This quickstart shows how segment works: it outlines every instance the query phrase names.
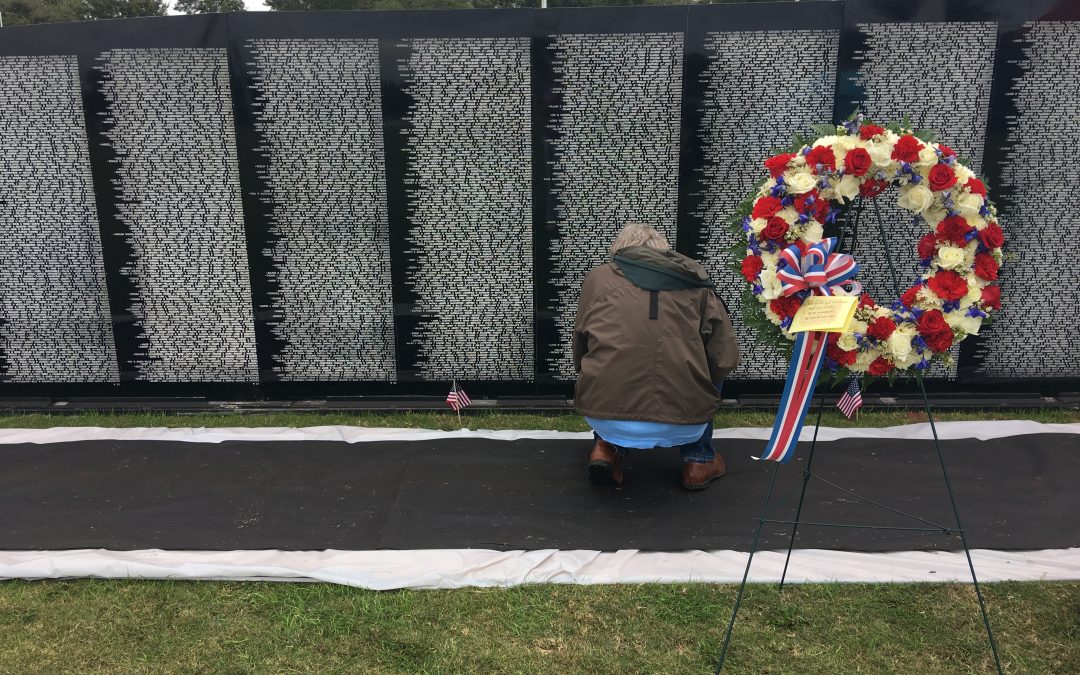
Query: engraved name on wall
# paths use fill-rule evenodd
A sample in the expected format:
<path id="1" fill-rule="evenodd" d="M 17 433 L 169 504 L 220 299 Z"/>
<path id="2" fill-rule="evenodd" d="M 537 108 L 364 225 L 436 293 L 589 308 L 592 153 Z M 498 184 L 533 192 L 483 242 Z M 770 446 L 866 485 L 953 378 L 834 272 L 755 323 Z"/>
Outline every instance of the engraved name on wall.
<path id="1" fill-rule="evenodd" d="M 459 39 L 419 39 L 404 41 L 408 56 L 398 65 L 410 103 L 406 116 L 405 138 L 408 241 L 415 251 L 415 264 L 406 270 L 407 283 L 416 296 L 414 311 L 423 319 L 410 341 L 419 349 L 419 378 L 427 380 L 534 380 L 533 306 L 530 45 L 528 38 L 463 38 Z"/>
<path id="2" fill-rule="evenodd" d="M 692 141 L 701 145 L 703 161 L 699 173 L 702 189 L 690 218 L 698 220 L 703 233 L 699 256 L 731 310 L 742 357 L 740 366 L 730 376 L 736 379 L 782 379 L 787 368 L 787 355 L 759 342 L 755 332 L 737 317 L 746 280 L 731 268 L 730 247 L 745 242 L 745 234 L 733 232 L 729 221 L 737 206 L 765 174 L 762 162 L 772 151 L 789 145 L 794 132 L 808 132 L 810 125 L 831 119 L 839 42 L 839 30 L 709 32 L 705 37 L 706 68 L 699 78 L 703 94 L 699 136 Z M 776 87 L 775 55 L 795 43 L 804 57 L 784 63 L 786 87 Z"/>
<path id="3" fill-rule="evenodd" d="M 355 40 L 247 40 L 254 97 L 255 130 L 262 143 L 256 149 L 265 160 L 256 166 L 266 188 L 258 197 L 269 207 L 269 240 L 273 243 L 262 253 L 271 260 L 271 331 L 284 343 L 273 370 L 284 381 L 394 381 L 396 372 L 378 43 L 377 39 Z"/>
<path id="4" fill-rule="evenodd" d="M 577 301 L 583 279 L 590 269 L 608 260 L 609 245 L 624 224 L 635 221 L 655 226 L 675 247 L 684 36 L 680 33 L 629 33 L 625 34 L 571 34 L 555 36 L 549 40 L 546 57 L 551 61 L 554 81 L 547 134 L 553 139 L 546 153 L 548 189 L 556 205 L 547 226 L 555 234 L 550 244 L 552 283 L 557 291 L 553 307 L 557 340 L 549 363 L 544 364 L 559 380 L 575 379 L 571 344 Z"/>
<path id="5" fill-rule="evenodd" d="M 131 278 L 135 290 L 128 307 L 140 331 L 140 343 L 132 361 L 138 379 L 155 382 L 203 382 L 256 381 L 258 376 L 248 265 L 241 207 L 228 63 L 225 49 L 189 48 L 181 49 L 120 49 L 103 52 L 97 61 L 108 111 L 102 114 L 108 146 L 114 153 L 115 215 L 132 256 L 120 273 Z"/>
<path id="6" fill-rule="evenodd" d="M 119 379 L 89 155 L 77 59 L 69 55 L 0 57 L 0 234 L 0 381 L 30 383 L 57 382 L 115 382 Z"/>

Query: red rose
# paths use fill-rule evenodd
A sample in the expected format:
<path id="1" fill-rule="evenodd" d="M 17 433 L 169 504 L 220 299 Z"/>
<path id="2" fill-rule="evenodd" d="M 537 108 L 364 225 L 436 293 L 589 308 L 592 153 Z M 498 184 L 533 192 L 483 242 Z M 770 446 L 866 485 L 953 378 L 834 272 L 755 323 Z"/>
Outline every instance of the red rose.
<path id="1" fill-rule="evenodd" d="M 969 179 L 964 185 L 972 194 L 978 194 L 985 198 L 987 195 L 987 190 L 985 184 L 980 180 L 974 177 Z"/>
<path id="2" fill-rule="evenodd" d="M 953 345 L 954 335 L 950 328 L 946 327 L 947 329 L 924 336 L 924 339 L 929 349 L 933 352 L 938 353 L 946 351 Z"/>
<path id="3" fill-rule="evenodd" d="M 917 285 L 910 288 L 902 294 L 901 301 L 905 307 L 910 309 L 914 307 L 914 305 L 917 300 L 917 295 L 922 285 Z"/>
<path id="4" fill-rule="evenodd" d="M 858 308 L 872 307 L 876 307 L 876 303 L 868 293 L 863 293 L 860 297 L 858 304 Z"/>
<path id="5" fill-rule="evenodd" d="M 817 165 L 821 165 L 822 170 L 836 171 L 836 161 L 834 152 L 830 146 L 823 145 L 812 148 L 806 156 L 806 163 L 813 173 L 818 173 Z"/>
<path id="6" fill-rule="evenodd" d="M 863 176 L 868 172 L 872 164 L 872 160 L 868 152 L 862 148 L 854 148 L 846 154 L 844 162 L 846 172 L 855 176 Z"/>
<path id="7" fill-rule="evenodd" d="M 883 376 L 893 369 L 893 364 L 883 357 L 877 357 L 870 365 L 867 372 L 872 376 Z"/>
<path id="8" fill-rule="evenodd" d="M 937 237 L 932 232 L 919 239 L 917 250 L 919 258 L 923 260 L 931 258 L 935 255 L 937 243 Z"/>
<path id="9" fill-rule="evenodd" d="M 909 135 L 900 137 L 895 146 L 890 158 L 903 162 L 912 163 L 918 160 L 919 153 L 925 146 L 913 136 Z"/>
<path id="10" fill-rule="evenodd" d="M 746 256 L 742 262 L 741 268 L 741 272 L 748 282 L 753 283 L 760 273 L 763 267 L 763 263 L 760 257 L 753 254 Z"/>
<path id="11" fill-rule="evenodd" d="M 955 272 L 948 270 L 940 270 L 929 278 L 927 283 L 933 292 L 945 301 L 954 301 L 962 298 L 968 293 L 968 287 L 965 279 Z"/>
<path id="12" fill-rule="evenodd" d="M 1001 292 L 1000 291 L 1000 287 L 996 285 L 986 286 L 983 290 L 981 299 L 982 304 L 988 308 L 995 310 L 1000 310 L 1001 306 L 1000 301 Z"/>
<path id="13" fill-rule="evenodd" d="M 951 167 L 943 163 L 939 163 L 932 167 L 928 175 L 929 188 L 933 191 L 940 191 L 948 189 L 955 185 L 957 181 L 955 173 Z"/>
<path id="14" fill-rule="evenodd" d="M 983 245 L 990 249 L 1000 248 L 1004 243 L 1004 239 L 1003 232 L 999 225 L 995 222 L 991 222 L 983 230 L 979 232 L 979 238 Z"/>
<path id="15" fill-rule="evenodd" d="M 770 301 L 770 307 L 781 319 L 793 317 L 801 306 L 801 302 L 798 298 L 784 296 Z"/>
<path id="16" fill-rule="evenodd" d="M 895 323 L 890 317 L 877 317 L 874 321 L 869 324 L 867 334 L 879 340 L 887 340 L 897 327 Z"/>
<path id="17" fill-rule="evenodd" d="M 950 329 L 940 310 L 935 309 L 924 312 L 917 320 L 916 327 L 920 335 L 925 337 L 940 332 Z"/>
<path id="18" fill-rule="evenodd" d="M 938 147 L 941 152 L 943 157 L 956 157 L 956 152 L 952 148 L 944 144 L 939 144 Z"/>
<path id="19" fill-rule="evenodd" d="M 764 165 L 769 172 L 772 178 L 777 178 L 784 173 L 790 160 L 797 156 L 795 153 L 785 153 L 768 158 L 764 161 Z"/>
<path id="20" fill-rule="evenodd" d="M 780 199 L 770 196 L 765 196 L 757 200 L 753 207 L 752 214 L 752 218 L 767 218 L 774 215 L 780 211 L 783 207 Z"/>
<path id="21" fill-rule="evenodd" d="M 949 242 L 961 247 L 967 245 L 966 235 L 974 228 L 961 216 L 957 215 L 948 217 L 939 222 L 937 229 L 937 236 L 940 241 Z"/>
<path id="22" fill-rule="evenodd" d="M 982 252 L 975 255 L 974 270 L 977 276 L 988 281 L 997 280 L 999 265 L 990 253 Z"/>
<path id="23" fill-rule="evenodd" d="M 812 204 L 820 200 L 820 192 L 815 188 L 807 192 L 794 198 L 793 207 L 798 213 L 805 213 L 810 210 Z"/>
<path id="24" fill-rule="evenodd" d="M 857 350 L 849 351 L 841 349 L 837 344 L 828 344 L 826 351 L 826 355 L 831 359 L 844 366 L 849 366 L 854 364 L 857 359 Z"/>
<path id="25" fill-rule="evenodd" d="M 869 140 L 875 136 L 885 133 L 885 128 L 871 124 L 864 124 L 859 131 L 860 138 L 863 140 Z"/>
<path id="26" fill-rule="evenodd" d="M 871 179 L 864 182 L 860 185 L 860 196 L 871 198 L 880 194 L 888 187 L 888 183 L 886 181 L 877 179 Z"/>
<path id="27" fill-rule="evenodd" d="M 761 234 L 763 238 L 775 241 L 782 241 L 789 228 L 788 224 L 784 219 L 777 216 L 773 216 L 768 219 L 766 227 L 762 230 Z"/>

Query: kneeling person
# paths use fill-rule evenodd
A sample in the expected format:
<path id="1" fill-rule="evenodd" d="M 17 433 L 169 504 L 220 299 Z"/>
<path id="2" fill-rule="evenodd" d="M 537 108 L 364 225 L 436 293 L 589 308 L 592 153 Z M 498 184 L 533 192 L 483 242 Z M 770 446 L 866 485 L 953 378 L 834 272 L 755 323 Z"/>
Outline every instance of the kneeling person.
<path id="1" fill-rule="evenodd" d="M 712 418 L 720 403 L 719 385 L 738 363 L 738 350 L 729 315 L 700 263 L 671 250 L 664 236 L 648 225 L 630 223 L 619 234 L 611 246 L 612 261 L 593 269 L 585 278 L 578 306 L 573 341 L 573 354 L 578 375 L 574 405 L 593 429 L 596 441 L 589 459 L 589 479 L 596 484 L 622 484 L 622 458 L 630 448 L 679 447 L 683 460 L 682 483 L 687 490 L 703 489 L 726 472 L 723 458 L 712 449 Z"/>

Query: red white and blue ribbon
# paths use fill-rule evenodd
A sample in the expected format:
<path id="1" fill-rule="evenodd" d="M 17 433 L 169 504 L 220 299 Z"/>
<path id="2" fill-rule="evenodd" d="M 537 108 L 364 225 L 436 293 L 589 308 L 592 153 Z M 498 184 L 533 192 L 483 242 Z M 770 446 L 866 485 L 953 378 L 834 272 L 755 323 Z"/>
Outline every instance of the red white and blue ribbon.
<path id="1" fill-rule="evenodd" d="M 761 459 L 788 463 L 793 455 L 820 372 L 826 351 L 828 332 L 809 331 L 797 334 L 787 376 L 785 388 L 769 442 Z M 777 275 L 784 296 L 807 292 L 819 295 L 859 295 L 862 286 L 852 279 L 859 272 L 859 266 L 850 255 L 831 253 L 837 242 L 835 238 L 827 238 L 802 250 L 794 244 L 780 253 Z M 845 290 L 845 283 L 851 286 Z"/>

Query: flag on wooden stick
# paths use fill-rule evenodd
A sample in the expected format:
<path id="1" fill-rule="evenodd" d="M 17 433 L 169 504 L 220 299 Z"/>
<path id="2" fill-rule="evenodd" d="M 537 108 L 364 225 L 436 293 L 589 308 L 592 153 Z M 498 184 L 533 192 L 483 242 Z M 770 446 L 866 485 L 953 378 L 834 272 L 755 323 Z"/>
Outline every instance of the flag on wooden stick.
<path id="1" fill-rule="evenodd" d="M 457 411 L 471 404 L 471 400 L 467 395 L 464 390 L 459 387 L 454 380 L 450 391 L 445 401 L 451 409 Z"/>
<path id="2" fill-rule="evenodd" d="M 863 404 L 858 378 L 854 374 L 851 378 L 847 389 L 838 401 L 837 406 L 846 417 L 850 419 Z"/>

